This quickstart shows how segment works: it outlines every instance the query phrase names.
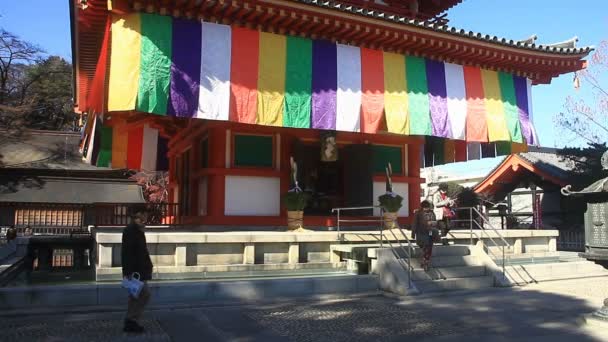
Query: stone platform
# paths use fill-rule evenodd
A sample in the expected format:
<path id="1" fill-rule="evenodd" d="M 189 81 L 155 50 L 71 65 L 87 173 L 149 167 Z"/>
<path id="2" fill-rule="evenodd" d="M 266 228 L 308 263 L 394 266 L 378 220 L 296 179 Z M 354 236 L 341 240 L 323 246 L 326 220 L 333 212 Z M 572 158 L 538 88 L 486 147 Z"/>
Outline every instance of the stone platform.
<path id="1" fill-rule="evenodd" d="M 242 232 L 215 232 L 183 231 L 161 227 L 151 227 L 145 232 L 155 269 L 154 274 L 155 279 L 182 279 L 195 278 L 199 275 L 205 274 L 210 276 L 227 272 L 241 272 L 241 276 L 258 272 L 274 272 L 282 270 L 292 270 L 296 275 L 298 270 L 315 269 L 321 270 L 340 269 L 345 267 L 345 250 L 338 249 L 336 245 L 364 245 L 370 248 L 379 246 L 381 240 L 394 242 L 411 239 L 410 232 L 395 230 L 382 232 L 382 240 L 380 230 L 373 231 L 287 232 L 266 231 Z M 482 232 L 478 230 L 453 230 L 449 236 L 450 243 L 463 245 L 484 240 L 489 249 L 498 253 L 502 249 L 491 244 L 490 239 L 497 241 L 500 233 L 511 246 L 504 252 L 514 255 L 537 252 L 556 252 L 557 230 L 503 230 L 496 232 L 489 230 Z M 121 253 L 120 248 L 122 229 L 118 228 L 91 229 L 97 248 L 98 254 L 96 269 L 97 280 L 120 280 Z"/>

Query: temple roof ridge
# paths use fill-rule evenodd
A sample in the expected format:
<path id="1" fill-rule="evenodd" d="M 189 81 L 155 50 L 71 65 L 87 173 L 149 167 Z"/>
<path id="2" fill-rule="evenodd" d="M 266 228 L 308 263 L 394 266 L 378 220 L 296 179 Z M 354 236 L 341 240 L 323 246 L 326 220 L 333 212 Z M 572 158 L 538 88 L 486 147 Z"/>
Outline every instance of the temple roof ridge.
<path id="1" fill-rule="evenodd" d="M 446 23 L 439 23 L 439 25 L 431 19 L 426 19 L 410 18 L 398 15 L 388 14 L 377 9 L 368 9 L 349 4 L 344 4 L 337 1 L 325 0 L 292 0 L 294 1 L 323 8 L 327 8 L 339 11 L 405 25 L 428 29 L 437 32 L 445 33 L 486 42 L 493 43 L 516 48 L 522 48 L 530 50 L 560 54 L 583 54 L 588 53 L 595 48 L 592 46 L 575 48 L 566 44 L 560 45 L 560 43 L 554 44 L 543 44 L 529 43 L 531 37 L 526 40 L 515 40 L 465 29 L 461 29 L 451 26 Z"/>
<path id="2" fill-rule="evenodd" d="M 524 44 L 531 44 L 529 45 L 535 44 L 535 43 L 538 38 L 539 37 L 535 34 L 534 34 L 529 37 L 525 39 L 517 41 L 518 42 Z"/>
<path id="3" fill-rule="evenodd" d="M 574 36 L 574 37 L 564 41 L 545 45 L 553 47 L 558 48 L 576 48 L 576 44 L 579 40 L 577 36 Z"/>

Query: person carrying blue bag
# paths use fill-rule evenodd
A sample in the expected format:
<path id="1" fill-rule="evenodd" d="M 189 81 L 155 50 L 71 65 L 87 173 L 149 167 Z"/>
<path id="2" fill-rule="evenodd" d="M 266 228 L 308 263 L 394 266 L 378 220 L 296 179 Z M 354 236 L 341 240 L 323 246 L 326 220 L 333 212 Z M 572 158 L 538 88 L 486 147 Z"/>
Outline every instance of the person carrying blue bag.
<path id="1" fill-rule="evenodd" d="M 129 291 L 128 302 L 128 307 L 123 330 L 124 332 L 141 333 L 145 330 L 138 322 L 143 314 L 144 310 L 150 299 L 150 293 L 147 282 L 152 276 L 153 265 L 148 250 L 144 231 L 147 218 L 147 214 L 144 208 L 137 208 L 133 213 L 130 224 L 123 230 L 121 251 L 123 280 L 123 286 Z"/>

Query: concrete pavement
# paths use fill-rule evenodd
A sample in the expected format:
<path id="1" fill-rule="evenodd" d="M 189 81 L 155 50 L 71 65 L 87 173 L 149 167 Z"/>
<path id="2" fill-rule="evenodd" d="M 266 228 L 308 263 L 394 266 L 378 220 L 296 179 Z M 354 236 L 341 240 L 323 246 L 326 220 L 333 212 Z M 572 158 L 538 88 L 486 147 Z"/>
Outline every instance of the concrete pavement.
<path id="1" fill-rule="evenodd" d="M 579 342 L 608 341 L 608 334 L 598 329 L 591 329 L 582 323 L 582 316 L 600 307 L 602 297 L 608 290 L 608 277 L 547 283 L 519 288 L 496 288 L 482 291 L 433 296 L 429 295 L 401 298 L 378 296 L 355 297 L 337 300 L 307 300 L 268 302 L 255 305 L 224 305 L 179 307 L 157 306 L 148 311 L 144 322 L 147 332 L 142 336 L 129 336 L 120 332 L 123 314 L 120 307 L 106 308 L 104 312 L 96 311 L 95 307 L 77 308 L 80 313 L 21 312 L 17 317 L 7 312 L 0 313 L 0 340 L 5 341 L 242 341 L 315 341 L 468 341 L 575 341 Z"/>

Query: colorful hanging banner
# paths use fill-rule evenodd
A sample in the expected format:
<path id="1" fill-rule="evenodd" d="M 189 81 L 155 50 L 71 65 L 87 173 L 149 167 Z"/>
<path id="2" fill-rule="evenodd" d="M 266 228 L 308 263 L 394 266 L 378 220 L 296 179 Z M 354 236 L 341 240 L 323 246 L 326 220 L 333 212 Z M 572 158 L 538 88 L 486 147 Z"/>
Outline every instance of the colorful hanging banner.
<path id="1" fill-rule="evenodd" d="M 199 106 L 197 116 L 199 118 L 215 120 L 229 120 L 230 87 L 231 63 L 231 32 L 230 27 L 223 25 L 202 22 L 202 37 L 201 56 Z"/>
<path id="2" fill-rule="evenodd" d="M 318 40 L 320 41 L 313 41 L 313 58 L 312 65 L 313 69 L 312 86 L 312 92 L 311 127 L 318 129 L 327 129 L 331 130 L 336 128 L 337 76 L 337 49 L 336 45 L 328 41 Z"/>
<path id="3" fill-rule="evenodd" d="M 231 87 L 230 121 L 235 122 L 252 124 L 256 123 L 258 66 L 259 56 L 259 32 L 245 28 L 235 27 L 232 28 L 231 63 L 231 75 L 230 73 Z"/>
<path id="4" fill-rule="evenodd" d="M 501 91 L 497 72 L 483 69 L 481 69 L 483 88 L 485 98 L 486 118 L 488 129 L 488 139 L 490 142 L 501 141 L 509 141 L 510 138 L 506 123 L 504 107 L 501 96 Z"/>
<path id="5" fill-rule="evenodd" d="M 343 131 L 360 132 L 360 116 L 362 92 L 361 79 L 361 53 L 358 47 L 337 44 L 337 101 L 336 130 Z"/>
<path id="6" fill-rule="evenodd" d="M 311 94 L 312 70 L 312 40 L 296 37 L 291 37 L 287 37 L 286 56 L 287 61 L 286 65 L 285 80 L 285 99 L 283 115 L 283 127 L 310 128 L 310 116 L 312 99 Z"/>
<path id="7" fill-rule="evenodd" d="M 484 90 L 482 79 L 481 69 L 468 66 L 463 67 L 464 72 L 465 88 L 467 99 L 466 135 L 466 140 L 472 142 L 483 142 L 488 141 L 488 129 L 485 112 L 486 113 Z"/>
<path id="8" fill-rule="evenodd" d="M 170 100 L 168 114 L 172 116 L 191 118 L 196 116 L 198 110 L 201 69 L 201 22 L 181 19 L 175 19 L 173 23 L 172 54 L 170 89 Z"/>
<path id="9" fill-rule="evenodd" d="M 448 138 L 452 136 L 451 127 L 448 112 L 446 81 L 445 68 L 444 63 L 426 59 L 426 67 L 428 84 L 429 102 L 432 124 L 432 135 L 435 136 Z"/>
<path id="10" fill-rule="evenodd" d="M 361 81 L 362 87 L 361 110 L 361 132 L 366 133 L 377 133 L 382 122 L 384 106 L 384 76 L 383 55 L 381 51 L 361 48 Z"/>
<path id="11" fill-rule="evenodd" d="M 448 113 L 448 118 L 450 125 L 451 138 L 455 139 L 466 140 L 467 104 L 466 88 L 465 83 L 463 66 L 450 63 L 445 63 L 446 90 Z"/>
<path id="12" fill-rule="evenodd" d="M 133 14 L 126 16 L 114 16 L 111 25 L 111 50 L 107 107 L 109 111 L 136 111 L 167 115 L 286 127 L 323 129 L 373 133 L 386 129 L 389 133 L 431 136 L 475 142 L 493 142 L 498 141 L 538 143 L 531 121 L 530 80 L 504 73 L 421 58 L 343 45 L 321 40 L 312 40 L 211 23 L 191 21 L 150 14 Z"/>
<path id="13" fill-rule="evenodd" d="M 401 55 L 393 53 L 384 53 L 384 86 L 385 90 L 384 97 L 384 107 L 388 132 L 400 134 L 409 134 L 410 129 L 408 100 L 405 57 Z"/>
<path id="14" fill-rule="evenodd" d="M 140 76 L 141 42 L 142 37 L 141 30 L 141 18 L 140 14 L 131 14 L 123 16 L 114 16 L 111 28 L 111 48 L 107 111 L 134 110 L 138 93 Z"/>
<path id="15" fill-rule="evenodd" d="M 171 70 L 172 46 L 172 17 L 166 16 L 159 16 L 151 14 L 141 14 L 141 40 L 140 69 L 139 86 L 136 105 L 136 111 L 165 115 L 167 111 Z"/>
<path id="16" fill-rule="evenodd" d="M 285 36 L 268 33 L 260 33 L 260 40 L 258 82 L 257 113 L 257 118 L 256 123 L 268 126 L 283 126 L 283 116 L 285 96 L 286 60 L 286 46 L 287 41 Z"/>
<path id="17" fill-rule="evenodd" d="M 430 113 L 428 89 L 426 70 L 426 64 L 424 59 L 418 57 L 406 56 L 406 74 L 408 89 L 408 95 L 410 119 L 410 130 L 409 134 L 416 135 L 424 135 L 428 136 L 432 135 L 432 125 L 430 117 Z"/>

